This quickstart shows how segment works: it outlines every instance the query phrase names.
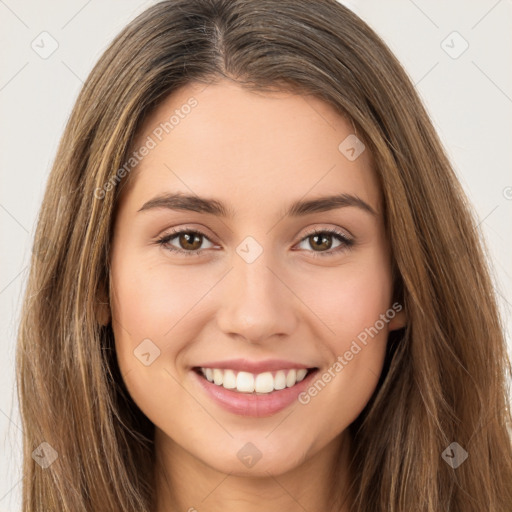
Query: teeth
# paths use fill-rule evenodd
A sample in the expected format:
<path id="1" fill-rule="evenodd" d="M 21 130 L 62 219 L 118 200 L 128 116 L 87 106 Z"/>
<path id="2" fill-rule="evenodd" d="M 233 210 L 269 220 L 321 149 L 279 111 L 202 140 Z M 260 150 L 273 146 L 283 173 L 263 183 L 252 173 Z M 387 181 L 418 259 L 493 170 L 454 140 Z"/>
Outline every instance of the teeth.
<path id="1" fill-rule="evenodd" d="M 232 389 L 236 388 L 236 384 L 237 380 L 235 373 L 231 370 L 227 370 L 225 371 L 224 372 L 223 381 L 222 385 L 227 389 Z"/>
<path id="2" fill-rule="evenodd" d="M 257 375 L 255 381 L 254 387 L 256 392 L 261 393 L 271 393 L 274 389 L 274 378 L 270 372 L 266 372 Z"/>
<path id="3" fill-rule="evenodd" d="M 286 378 L 286 386 L 288 387 L 292 387 L 296 382 L 296 370 L 293 369 L 289 371 Z"/>
<path id="4" fill-rule="evenodd" d="M 224 375 L 222 371 L 218 369 L 214 369 L 213 372 L 213 382 L 217 385 L 222 385 L 223 383 L 223 375 Z"/>
<path id="5" fill-rule="evenodd" d="M 283 370 L 279 370 L 276 374 L 274 378 L 274 389 L 276 390 L 280 390 L 285 388 L 286 386 L 286 375 L 284 371 Z"/>
<path id="6" fill-rule="evenodd" d="M 254 390 L 254 377 L 251 373 L 245 372 L 239 372 L 236 379 L 236 389 L 241 392 L 245 392 L 252 393 Z"/>
<path id="7" fill-rule="evenodd" d="M 258 393 L 267 394 L 276 390 L 280 390 L 293 386 L 304 379 L 307 373 L 307 369 L 302 369 L 280 370 L 276 372 L 266 372 L 254 375 L 252 373 L 241 371 L 237 373 L 233 370 L 229 369 L 225 370 L 221 369 L 201 368 L 202 373 L 208 381 L 222 387 L 244 393 Z"/>
<path id="8" fill-rule="evenodd" d="M 299 369 L 298 371 L 297 369 L 296 379 L 297 377 L 297 382 L 298 382 L 302 381 L 305 377 L 307 373 L 307 369 Z"/>

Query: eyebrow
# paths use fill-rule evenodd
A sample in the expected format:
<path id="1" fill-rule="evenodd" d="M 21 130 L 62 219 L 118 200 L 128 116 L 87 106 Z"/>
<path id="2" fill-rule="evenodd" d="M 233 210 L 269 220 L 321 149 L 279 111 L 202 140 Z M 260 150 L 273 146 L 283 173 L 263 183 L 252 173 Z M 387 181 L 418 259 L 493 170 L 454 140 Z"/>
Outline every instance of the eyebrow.
<path id="1" fill-rule="evenodd" d="M 139 212 L 159 208 L 188 211 L 210 214 L 216 216 L 227 218 L 234 218 L 237 213 L 220 201 L 181 193 L 166 193 L 157 196 L 146 202 L 138 211 Z M 343 193 L 342 194 L 326 196 L 309 200 L 299 200 L 294 202 L 283 212 L 282 216 L 298 217 L 314 213 L 323 212 L 345 207 L 356 207 L 372 215 L 377 216 L 377 212 L 366 202 L 355 195 Z"/>

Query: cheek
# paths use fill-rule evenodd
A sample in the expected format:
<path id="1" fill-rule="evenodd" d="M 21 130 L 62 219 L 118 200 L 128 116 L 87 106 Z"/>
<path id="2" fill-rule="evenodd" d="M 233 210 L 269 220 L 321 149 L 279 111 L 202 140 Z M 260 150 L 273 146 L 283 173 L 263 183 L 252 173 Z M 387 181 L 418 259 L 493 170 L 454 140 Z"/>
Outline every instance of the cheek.
<path id="1" fill-rule="evenodd" d="M 315 314 L 329 330 L 324 329 L 322 333 L 323 338 L 332 340 L 330 344 L 337 354 L 343 353 L 350 346 L 351 340 L 372 327 L 391 306 L 392 286 L 390 271 L 380 253 L 376 253 L 330 270 L 329 274 L 324 274 L 320 280 L 319 275 L 312 274 L 307 278 L 301 276 L 297 283 L 301 290 L 301 297 L 307 297 L 306 303 Z M 379 321 L 378 327 L 383 331 L 387 330 Z"/>
<path id="2" fill-rule="evenodd" d="M 172 341 L 175 349 L 179 348 L 173 336 L 173 329 L 182 327 L 182 321 L 186 316 L 189 323 L 195 312 L 191 310 L 200 298 L 211 288 L 211 279 L 205 279 L 204 273 L 194 273 L 190 267 L 184 267 L 179 271 L 170 273 L 165 264 L 147 261 L 139 256 L 136 261 L 124 256 L 113 265 L 112 280 L 114 293 L 112 310 L 113 318 L 117 321 L 121 348 L 124 349 L 129 337 L 132 350 L 145 338 L 151 338 L 162 351 L 169 349 L 162 340 Z"/>
<path id="3" fill-rule="evenodd" d="M 317 317 L 322 320 L 322 326 L 317 335 L 323 342 L 326 349 L 327 368 L 318 376 L 322 381 L 313 392 L 324 396 L 317 403 L 341 400 L 346 414 L 352 412 L 354 419 L 370 397 L 378 381 L 384 360 L 388 333 L 388 322 L 395 315 L 391 308 L 392 286 L 390 273 L 382 252 L 375 252 L 371 257 L 358 259 L 332 270 L 332 276 L 314 280 L 313 276 L 306 281 L 301 277 L 302 297 L 308 297 L 305 301 Z M 324 385 L 331 390 L 324 393 Z"/>
<path id="4" fill-rule="evenodd" d="M 388 334 L 388 321 L 395 315 L 391 308 L 392 284 L 389 270 L 380 252 L 374 258 L 361 260 L 354 264 L 337 268 L 333 274 L 332 279 L 317 281 L 316 286 L 309 286 L 309 297 L 315 306 L 315 312 L 330 328 L 329 334 L 325 335 L 326 329 L 322 329 L 324 342 L 328 348 L 328 366 L 320 371 L 317 378 L 303 396 L 302 403 L 313 411 L 312 416 L 323 414 L 328 416 L 326 423 L 327 435 L 333 435 L 356 419 L 374 392 L 383 366 Z M 387 322 L 382 318 L 388 318 Z"/>
<path id="5" fill-rule="evenodd" d="M 179 338 L 173 337 L 173 329 L 180 332 L 180 337 L 186 340 L 181 330 L 185 323 L 181 321 L 201 295 L 197 287 L 190 287 L 190 280 L 185 278 L 186 272 L 174 272 L 171 279 L 162 266 L 157 266 L 152 262 L 143 260 L 139 254 L 137 261 L 125 253 L 122 257 L 116 260 L 114 255 L 111 274 L 112 284 L 112 314 L 117 360 L 125 383 L 130 396 L 147 417 L 155 424 L 169 424 L 173 419 L 170 411 L 185 410 L 182 389 L 172 363 L 181 349 Z"/>
<path id="6" fill-rule="evenodd" d="M 168 264 L 147 259 L 138 254 L 136 259 L 126 254 L 116 260 L 113 254 L 112 275 L 112 314 L 117 360 L 129 393 L 142 411 L 155 423 L 160 419 L 168 417 L 161 407 L 165 402 L 167 410 L 186 410 L 181 386 L 178 382 L 183 378 L 179 370 L 182 354 L 201 326 L 201 299 L 205 297 L 219 279 L 211 270 L 195 271 L 192 266 L 177 267 L 171 270 Z"/>

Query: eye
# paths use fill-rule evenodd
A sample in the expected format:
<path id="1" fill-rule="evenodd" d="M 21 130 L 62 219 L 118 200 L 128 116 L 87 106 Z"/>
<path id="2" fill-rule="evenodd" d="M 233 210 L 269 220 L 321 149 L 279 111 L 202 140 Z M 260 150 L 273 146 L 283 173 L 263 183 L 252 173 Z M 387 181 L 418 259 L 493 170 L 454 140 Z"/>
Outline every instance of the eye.
<path id="1" fill-rule="evenodd" d="M 321 250 L 313 250 L 313 257 L 319 257 L 332 256 L 349 249 L 356 243 L 353 239 L 349 238 L 343 233 L 333 228 L 316 230 L 309 233 L 302 239 L 300 243 L 309 243 L 310 247 L 316 247 Z M 331 249 L 333 245 L 332 238 L 338 239 L 339 245 L 332 250 Z"/>
<path id="2" fill-rule="evenodd" d="M 202 249 L 199 249 L 202 244 L 203 239 L 209 241 L 206 235 L 198 231 L 187 229 L 183 229 L 179 230 L 173 230 L 172 233 L 168 234 L 157 240 L 157 244 L 161 245 L 168 250 L 172 252 L 179 253 L 189 256 L 198 255 Z M 171 243 L 176 238 L 177 243 L 184 248 L 174 246 Z"/>
<path id="3" fill-rule="evenodd" d="M 354 240 L 349 238 L 343 233 L 333 228 L 327 229 L 315 230 L 307 234 L 301 241 L 299 245 L 305 242 L 309 242 L 310 246 L 320 249 L 311 251 L 314 257 L 322 257 L 335 255 L 345 250 L 349 250 L 354 244 Z M 174 230 L 170 233 L 165 235 L 155 242 L 162 246 L 167 250 L 189 256 L 196 256 L 206 248 L 201 249 L 202 242 L 206 240 L 211 244 L 209 248 L 214 247 L 205 234 L 199 231 L 184 228 L 180 230 Z M 332 238 L 335 238 L 339 244 L 332 250 Z M 176 240 L 178 247 L 170 243 Z"/>

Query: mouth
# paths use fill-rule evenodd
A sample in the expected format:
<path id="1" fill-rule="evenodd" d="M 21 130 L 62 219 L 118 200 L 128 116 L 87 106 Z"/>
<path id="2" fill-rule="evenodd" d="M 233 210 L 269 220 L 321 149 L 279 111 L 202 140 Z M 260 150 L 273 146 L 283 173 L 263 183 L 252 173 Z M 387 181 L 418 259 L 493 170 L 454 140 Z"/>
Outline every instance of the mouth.
<path id="1" fill-rule="evenodd" d="M 192 367 L 190 373 L 195 377 L 193 381 L 198 385 L 198 392 L 202 394 L 225 411 L 239 416 L 257 418 L 267 417 L 277 413 L 291 406 L 313 381 L 319 371 L 319 367 L 307 368 L 284 368 L 271 371 L 265 366 L 266 371 L 256 373 L 249 371 L 248 365 L 244 365 L 242 370 L 227 367 L 221 368 L 210 366 Z"/>
<path id="2" fill-rule="evenodd" d="M 236 393 L 256 395 L 268 395 L 289 388 L 294 388 L 299 383 L 307 378 L 318 369 L 317 367 L 309 368 L 300 368 L 282 369 L 274 371 L 267 371 L 259 373 L 255 373 L 226 368 L 194 367 L 193 370 L 198 376 L 214 385 Z"/>

